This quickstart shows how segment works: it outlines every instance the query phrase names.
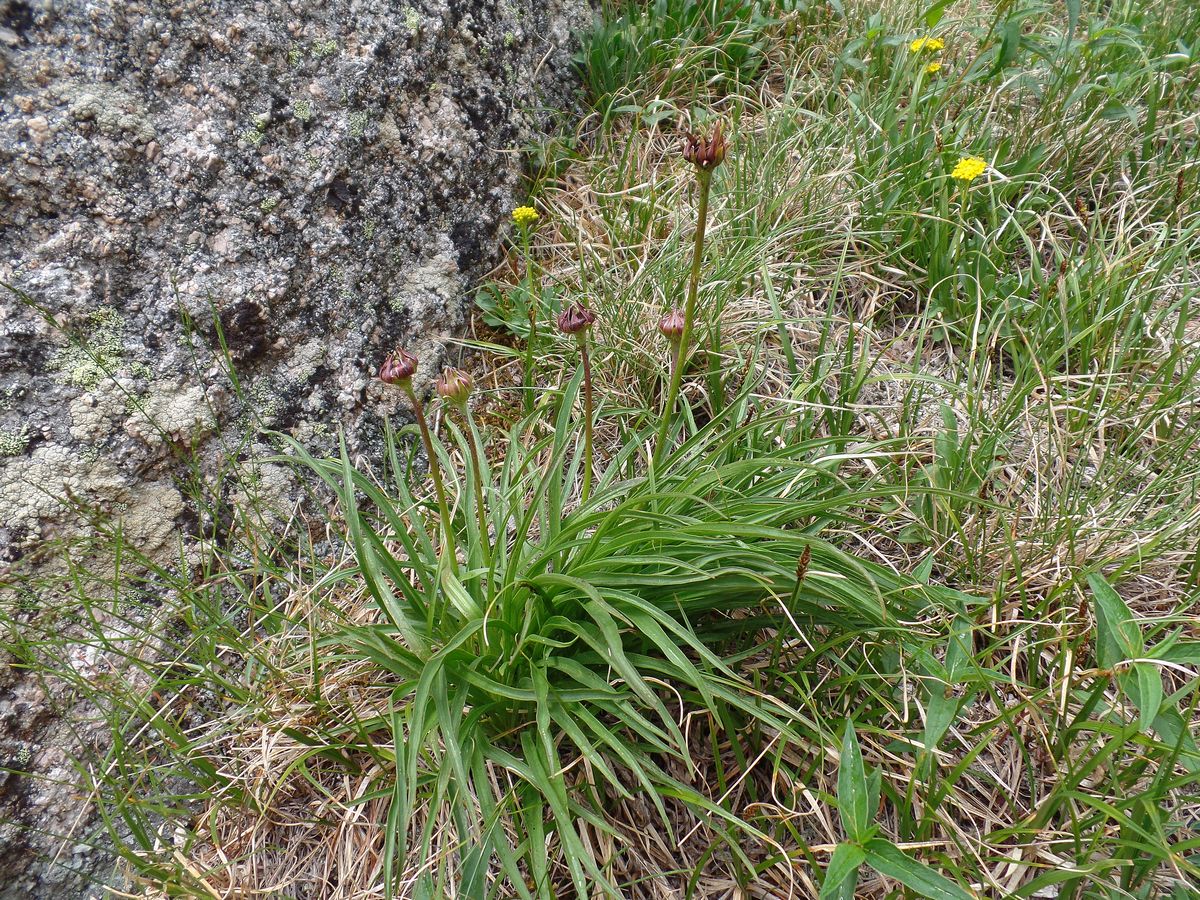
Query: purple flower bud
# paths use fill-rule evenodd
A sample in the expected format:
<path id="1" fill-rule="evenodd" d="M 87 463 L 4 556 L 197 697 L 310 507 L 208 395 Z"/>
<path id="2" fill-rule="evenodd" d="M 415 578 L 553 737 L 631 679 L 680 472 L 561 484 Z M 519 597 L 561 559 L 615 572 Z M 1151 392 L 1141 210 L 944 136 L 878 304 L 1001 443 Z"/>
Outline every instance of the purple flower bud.
<path id="1" fill-rule="evenodd" d="M 710 138 L 692 133 L 687 134 L 684 141 L 683 152 L 684 158 L 698 169 L 706 172 L 711 171 L 720 165 L 726 156 L 727 144 L 723 135 L 721 123 L 718 123 Z"/>
<path id="2" fill-rule="evenodd" d="M 662 317 L 658 324 L 659 331 L 674 344 L 681 340 L 685 329 L 685 320 L 683 312 L 676 307 Z"/>
<path id="3" fill-rule="evenodd" d="M 469 397 L 473 387 L 473 380 L 468 373 L 460 369 L 448 367 L 444 369 L 435 386 L 439 396 L 444 400 L 458 406 L 464 405 Z"/>
<path id="4" fill-rule="evenodd" d="M 392 385 L 401 384 L 410 381 L 416 370 L 419 361 L 417 357 L 403 349 L 398 349 L 388 355 L 380 369 L 379 377 L 384 382 Z"/>
<path id="5" fill-rule="evenodd" d="M 561 312 L 557 321 L 559 330 L 566 334 L 578 334 L 591 326 L 596 318 L 595 313 L 578 301 L 576 301 Z"/>

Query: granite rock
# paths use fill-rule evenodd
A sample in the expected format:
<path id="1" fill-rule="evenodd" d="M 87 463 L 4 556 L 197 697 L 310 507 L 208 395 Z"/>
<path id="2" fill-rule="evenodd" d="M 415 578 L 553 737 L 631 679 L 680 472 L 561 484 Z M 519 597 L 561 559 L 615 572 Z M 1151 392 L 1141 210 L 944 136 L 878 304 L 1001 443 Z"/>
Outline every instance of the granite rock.
<path id="1" fill-rule="evenodd" d="M 0 401 L 0 577 L 43 557 L 47 542 L 85 532 L 98 518 L 119 523 L 144 552 L 177 556 L 187 505 L 172 479 L 198 455 L 203 471 L 220 472 L 224 455 L 254 423 L 319 444 L 344 428 L 353 453 L 377 454 L 380 416 L 396 411 L 396 396 L 379 391 L 371 377 L 387 349 L 399 342 L 424 348 L 432 368 L 444 340 L 464 324 L 468 285 L 494 262 L 510 209 L 521 201 L 521 146 L 558 125 L 545 110 L 571 107 L 573 37 L 591 18 L 583 0 L 132 0 L 0 0 L 0 283 Z M 83 800 L 20 774 L 0 777 L 0 897 L 89 897 L 88 879 L 104 871 L 104 853 L 40 834 L 67 831 Z M 0 757 L 37 774 L 63 774 L 65 731 L 38 697 L 43 688 L 9 670 L 0 677 Z"/>

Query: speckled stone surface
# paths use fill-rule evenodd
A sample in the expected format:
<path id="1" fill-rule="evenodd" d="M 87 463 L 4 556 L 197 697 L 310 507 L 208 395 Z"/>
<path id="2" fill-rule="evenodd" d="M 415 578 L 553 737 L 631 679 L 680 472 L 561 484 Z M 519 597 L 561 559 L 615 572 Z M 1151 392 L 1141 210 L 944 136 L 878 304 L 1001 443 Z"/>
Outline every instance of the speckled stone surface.
<path id="1" fill-rule="evenodd" d="M 469 284 L 493 262 L 510 208 L 520 201 L 521 146 L 555 125 L 544 111 L 571 106 L 573 36 L 591 20 L 580 0 L 104 0 L 0 0 L 0 279 L 22 293 L 0 290 L 0 574 L 25 566 L 45 541 L 86 529 L 84 509 L 120 522 L 145 552 L 176 551 L 185 502 L 171 480 L 194 447 L 214 470 L 229 436 L 244 433 L 252 414 L 322 450 L 343 427 L 355 452 L 377 452 L 379 418 L 397 405 L 370 377 L 386 349 L 400 341 L 425 350 L 427 370 L 437 365 L 439 340 L 463 325 Z M 85 847 L 86 817 L 70 842 L 38 834 L 72 826 L 82 798 L 25 776 L 0 774 L 0 898 L 87 898 L 89 875 L 104 872 L 104 854 Z M 41 687 L 21 678 L 0 653 L 0 765 L 64 776 L 69 740 Z M 219 336 L 241 384 L 236 391 L 224 368 Z"/>

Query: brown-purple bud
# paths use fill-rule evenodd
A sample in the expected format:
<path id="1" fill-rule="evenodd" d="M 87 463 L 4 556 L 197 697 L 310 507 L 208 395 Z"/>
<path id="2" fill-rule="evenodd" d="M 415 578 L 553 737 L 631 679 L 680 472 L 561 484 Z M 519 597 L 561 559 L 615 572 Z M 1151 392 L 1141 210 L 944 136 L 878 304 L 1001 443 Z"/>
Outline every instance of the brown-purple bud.
<path id="1" fill-rule="evenodd" d="M 559 330 L 566 334 L 575 335 L 590 327 L 596 319 L 596 314 L 580 302 L 576 301 L 559 313 L 557 322 Z"/>
<path id="2" fill-rule="evenodd" d="M 659 331 L 674 344 L 681 340 L 685 329 L 685 320 L 683 312 L 676 307 L 662 317 L 658 324 Z"/>
<path id="3" fill-rule="evenodd" d="M 436 391 L 442 399 L 458 406 L 465 404 L 473 388 L 473 380 L 470 375 L 461 369 L 453 368 L 445 368 L 436 383 Z"/>
<path id="4" fill-rule="evenodd" d="M 721 164 L 725 158 L 727 146 L 722 130 L 722 126 L 719 122 L 709 138 L 692 133 L 687 134 L 684 141 L 683 154 L 684 158 L 698 169 L 705 172 L 710 172 Z"/>
<path id="5" fill-rule="evenodd" d="M 416 356 L 400 348 L 388 355 L 380 369 L 379 377 L 384 382 L 392 385 L 401 384 L 410 381 L 417 368 L 419 360 Z"/>

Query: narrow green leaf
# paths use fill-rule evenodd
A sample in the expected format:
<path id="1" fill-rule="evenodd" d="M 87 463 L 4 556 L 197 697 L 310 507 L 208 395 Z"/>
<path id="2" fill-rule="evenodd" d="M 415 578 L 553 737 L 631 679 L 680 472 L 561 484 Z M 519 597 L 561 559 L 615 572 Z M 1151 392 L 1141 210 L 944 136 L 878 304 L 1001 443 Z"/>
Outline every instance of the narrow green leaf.
<path id="1" fill-rule="evenodd" d="M 469 843 L 462 854 L 461 874 L 459 884 L 459 895 L 466 900 L 485 900 L 486 894 L 488 861 L 491 855 L 489 847 L 490 835 L 482 843 Z"/>
<path id="2" fill-rule="evenodd" d="M 482 611 L 476 602 L 470 595 L 454 573 L 448 562 L 440 568 L 440 576 L 441 584 L 447 598 L 453 606 L 464 619 L 473 619 L 478 618 L 482 615 Z"/>
<path id="3" fill-rule="evenodd" d="M 1146 656 L 1165 661 L 1183 665 L 1200 666 L 1200 641 L 1173 640 L 1160 642 L 1154 649 L 1146 653 Z"/>
<path id="4" fill-rule="evenodd" d="M 838 770 L 838 805 L 843 827 L 848 835 L 855 840 L 864 839 L 871 823 L 871 812 L 868 808 L 868 785 L 861 751 L 852 720 L 847 720 Z"/>
<path id="5" fill-rule="evenodd" d="M 1079 22 L 1081 9 L 1081 0 L 1065 0 L 1066 6 L 1068 13 L 1068 31 L 1066 37 L 1066 42 L 1072 40 Z"/>

